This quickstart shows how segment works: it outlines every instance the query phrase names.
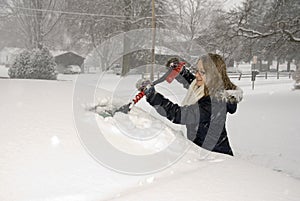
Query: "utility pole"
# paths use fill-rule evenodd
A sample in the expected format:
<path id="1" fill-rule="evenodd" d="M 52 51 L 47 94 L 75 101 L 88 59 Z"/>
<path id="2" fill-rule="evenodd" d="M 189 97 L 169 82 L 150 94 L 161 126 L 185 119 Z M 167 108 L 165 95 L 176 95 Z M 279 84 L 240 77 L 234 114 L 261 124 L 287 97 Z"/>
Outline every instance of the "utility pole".
<path id="1" fill-rule="evenodd" d="M 156 32 L 155 11 L 155 0 L 152 0 L 152 66 L 150 76 L 150 78 L 153 82 L 154 78 L 154 74 L 155 58 L 155 48 Z"/>

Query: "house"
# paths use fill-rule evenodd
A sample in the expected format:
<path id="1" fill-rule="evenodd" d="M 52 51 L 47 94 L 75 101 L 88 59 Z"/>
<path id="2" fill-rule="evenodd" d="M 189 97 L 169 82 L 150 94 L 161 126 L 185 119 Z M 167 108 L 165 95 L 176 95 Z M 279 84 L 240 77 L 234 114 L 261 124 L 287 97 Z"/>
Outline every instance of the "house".
<path id="1" fill-rule="evenodd" d="M 8 67 L 8 66 L 12 65 L 17 55 L 21 53 L 24 49 L 13 47 L 4 47 L 0 52 L 0 65 L 4 65 Z"/>
<path id="2" fill-rule="evenodd" d="M 81 70 L 82 74 L 84 71 L 84 62 L 85 58 L 73 52 L 61 52 L 58 54 L 55 53 L 55 52 L 51 52 L 54 57 L 55 61 L 57 65 L 57 71 L 60 73 L 65 73 L 67 69 L 71 66 L 71 67 L 78 66 Z"/>

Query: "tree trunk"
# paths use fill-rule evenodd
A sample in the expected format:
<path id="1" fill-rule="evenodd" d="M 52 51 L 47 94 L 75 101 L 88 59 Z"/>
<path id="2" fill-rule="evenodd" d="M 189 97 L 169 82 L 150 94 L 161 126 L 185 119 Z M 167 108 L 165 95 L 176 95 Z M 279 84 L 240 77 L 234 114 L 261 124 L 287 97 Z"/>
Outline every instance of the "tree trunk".
<path id="1" fill-rule="evenodd" d="M 287 72 L 290 72 L 290 67 L 291 61 L 288 61 L 287 64 Z"/>
<path id="2" fill-rule="evenodd" d="M 280 59 L 278 57 L 277 60 L 276 70 L 278 73 L 279 69 Z"/>
<path id="3" fill-rule="evenodd" d="M 296 70 L 298 70 L 300 67 L 300 59 L 298 60 L 297 58 L 295 61 L 296 66 Z"/>
<path id="4" fill-rule="evenodd" d="M 228 59 L 227 67 L 234 67 L 234 59 L 230 59 L 232 58 Z"/>
<path id="5" fill-rule="evenodd" d="M 43 42 L 42 35 L 42 24 L 41 26 L 43 14 L 41 10 L 42 8 L 42 4 L 40 0 L 32 0 L 34 10 L 35 9 L 36 9 L 34 13 L 35 15 L 33 28 L 34 30 L 34 36 L 33 47 L 36 48 L 42 49 L 42 40 Z"/>
<path id="6" fill-rule="evenodd" d="M 259 62 L 258 67 L 259 65 L 259 71 L 262 71 L 262 59 L 257 60 L 259 61 L 258 64 Z"/>
<path id="7" fill-rule="evenodd" d="M 272 64 L 272 60 L 269 59 L 267 65 L 267 71 L 270 71 L 270 67 Z"/>

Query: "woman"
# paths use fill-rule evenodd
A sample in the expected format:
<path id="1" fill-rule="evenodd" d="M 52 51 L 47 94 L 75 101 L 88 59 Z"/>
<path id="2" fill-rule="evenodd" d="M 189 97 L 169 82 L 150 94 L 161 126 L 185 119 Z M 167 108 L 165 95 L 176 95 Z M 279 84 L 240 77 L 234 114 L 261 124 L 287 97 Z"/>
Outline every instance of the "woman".
<path id="1" fill-rule="evenodd" d="M 149 104 L 153 106 L 159 114 L 166 117 L 174 123 L 186 125 L 188 139 L 192 140 L 194 143 L 208 150 L 233 156 L 226 130 L 226 120 L 227 112 L 233 114 L 237 108 L 237 104 L 242 98 L 242 90 L 231 82 L 226 72 L 226 65 L 220 55 L 208 53 L 210 54 L 202 56 L 198 61 L 194 74 L 184 67 L 176 79 L 186 87 L 189 86 L 188 91 L 181 106 L 172 102 L 159 93 L 155 92 L 154 88 L 149 81 L 139 82 L 137 83 L 137 87 L 145 92 Z M 176 67 L 180 60 L 173 58 L 167 62 L 167 67 Z"/>

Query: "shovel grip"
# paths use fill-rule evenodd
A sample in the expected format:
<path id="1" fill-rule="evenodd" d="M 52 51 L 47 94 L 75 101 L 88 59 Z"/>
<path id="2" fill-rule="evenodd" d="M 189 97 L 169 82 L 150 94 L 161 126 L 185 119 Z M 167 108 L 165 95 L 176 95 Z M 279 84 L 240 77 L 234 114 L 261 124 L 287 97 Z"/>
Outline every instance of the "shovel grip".
<path id="1" fill-rule="evenodd" d="M 145 94 L 144 91 L 142 91 L 138 93 L 133 100 L 134 104 L 136 104 L 139 100 L 143 98 Z"/>

